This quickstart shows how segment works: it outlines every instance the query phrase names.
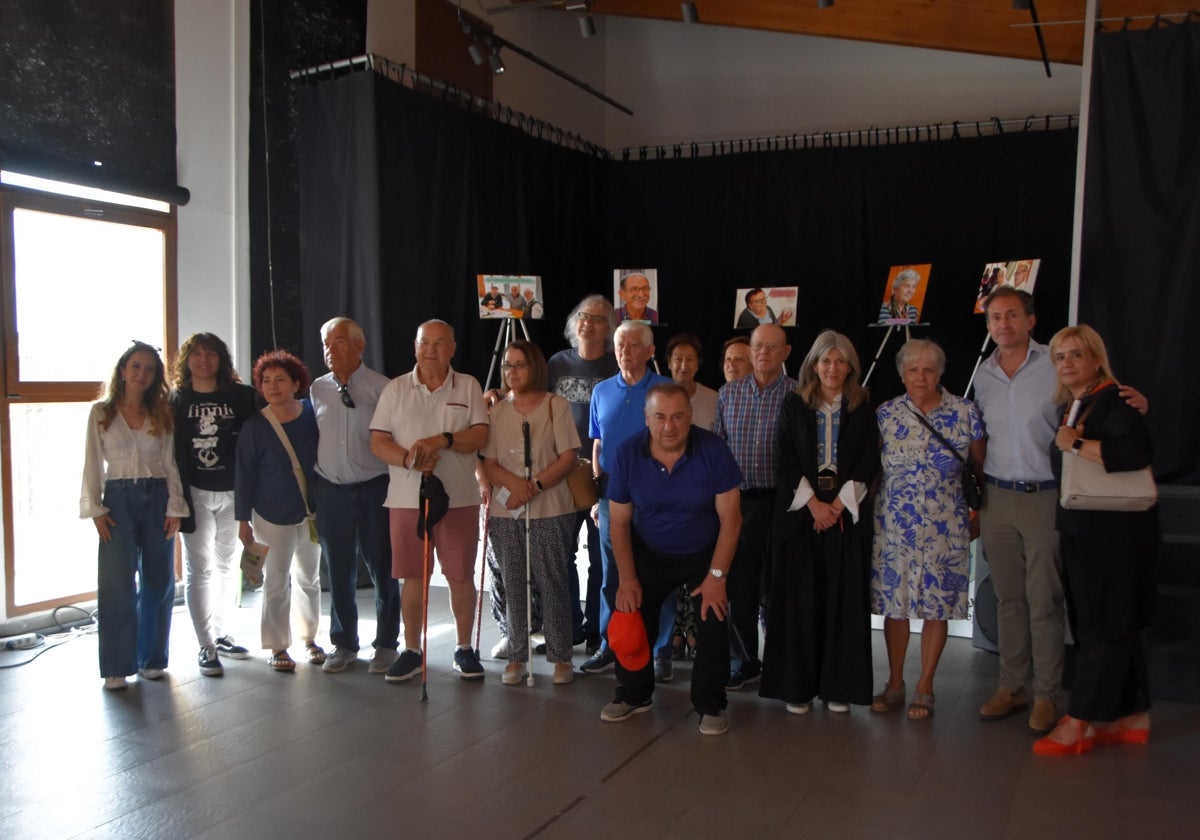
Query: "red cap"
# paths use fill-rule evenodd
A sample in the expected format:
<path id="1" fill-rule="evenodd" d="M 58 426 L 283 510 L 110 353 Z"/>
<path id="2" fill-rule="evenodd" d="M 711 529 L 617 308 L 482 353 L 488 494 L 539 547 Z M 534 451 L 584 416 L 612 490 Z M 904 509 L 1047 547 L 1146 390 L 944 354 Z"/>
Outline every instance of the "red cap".
<path id="1" fill-rule="evenodd" d="M 637 671 L 645 667 L 650 662 L 650 648 L 644 623 L 639 612 L 615 612 L 611 615 L 608 627 L 609 646 L 614 652 L 623 668 L 629 671 Z"/>

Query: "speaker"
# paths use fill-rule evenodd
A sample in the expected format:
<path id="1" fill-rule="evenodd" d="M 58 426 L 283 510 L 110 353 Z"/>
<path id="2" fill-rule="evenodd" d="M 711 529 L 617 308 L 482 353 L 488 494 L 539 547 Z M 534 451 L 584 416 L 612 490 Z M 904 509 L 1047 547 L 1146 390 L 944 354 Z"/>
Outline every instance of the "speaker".
<path id="1" fill-rule="evenodd" d="M 998 653 L 998 617 L 997 612 L 998 602 L 990 573 L 990 566 L 984 553 L 982 540 L 975 540 L 973 545 L 974 551 L 974 574 L 975 586 L 972 610 L 972 643 L 974 647 L 993 653 Z"/>

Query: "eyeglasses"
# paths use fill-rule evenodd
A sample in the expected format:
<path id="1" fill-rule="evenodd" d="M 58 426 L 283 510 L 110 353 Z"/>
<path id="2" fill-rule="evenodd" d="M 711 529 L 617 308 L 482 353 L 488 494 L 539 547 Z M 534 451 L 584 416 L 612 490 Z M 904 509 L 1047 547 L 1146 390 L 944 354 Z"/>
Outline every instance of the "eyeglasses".
<path id="1" fill-rule="evenodd" d="M 607 323 L 608 317 L 602 314 L 595 314 L 580 312 L 577 316 L 579 320 L 598 325 Z"/>
<path id="2" fill-rule="evenodd" d="M 506 362 L 501 365 L 501 370 L 507 372 L 515 369 L 519 371 L 528 368 L 528 362 L 524 362 L 508 363 Z"/>
<path id="3" fill-rule="evenodd" d="M 749 345 L 752 352 L 764 352 L 775 353 L 782 349 L 783 345 L 775 344 L 761 344 L 753 343 Z"/>
<path id="4" fill-rule="evenodd" d="M 340 383 L 337 383 L 337 389 L 339 393 L 342 404 L 346 407 L 352 409 L 356 407 L 353 399 L 348 390 L 348 385 Z"/>

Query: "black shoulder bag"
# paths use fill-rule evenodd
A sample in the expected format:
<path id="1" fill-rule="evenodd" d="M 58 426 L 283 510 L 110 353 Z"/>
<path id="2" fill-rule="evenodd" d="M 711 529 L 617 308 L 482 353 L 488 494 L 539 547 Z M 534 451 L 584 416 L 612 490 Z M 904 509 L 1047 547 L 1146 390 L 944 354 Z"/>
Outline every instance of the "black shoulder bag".
<path id="1" fill-rule="evenodd" d="M 960 478 L 966 503 L 971 510 L 979 510 L 984 500 L 984 486 L 969 460 L 960 455 L 945 437 L 938 432 L 928 421 L 925 417 L 906 403 L 906 406 L 929 431 L 939 441 L 943 444 L 960 463 Z"/>

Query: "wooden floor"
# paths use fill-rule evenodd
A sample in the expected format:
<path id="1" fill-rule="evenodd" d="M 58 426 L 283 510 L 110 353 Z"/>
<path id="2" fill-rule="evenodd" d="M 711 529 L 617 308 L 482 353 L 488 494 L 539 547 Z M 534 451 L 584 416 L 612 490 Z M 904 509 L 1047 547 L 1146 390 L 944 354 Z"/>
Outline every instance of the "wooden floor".
<path id="1" fill-rule="evenodd" d="M 185 609 L 176 609 L 170 670 L 161 682 L 133 682 L 124 692 L 104 692 L 97 674 L 95 636 L 73 638 L 20 667 L 0 669 L 0 838 L 496 838 L 1085 838 L 1194 837 L 1200 808 L 1200 708 L 1162 703 L 1154 711 L 1154 741 L 1147 747 L 1108 747 L 1081 758 L 1036 758 L 1022 718 L 982 724 L 976 710 L 994 689 L 997 660 L 961 639 L 951 639 L 938 677 L 936 718 L 920 723 L 855 707 L 849 715 L 833 715 L 818 704 L 806 718 L 787 715 L 781 705 L 745 692 L 731 693 L 728 735 L 704 738 L 688 702 L 688 665 L 677 666 L 675 682 L 659 687 L 652 712 L 617 724 L 600 722 L 599 709 L 612 697 L 612 675 L 581 677 L 569 686 L 551 686 L 548 664 L 538 662 L 535 687 L 501 685 L 502 664 L 485 660 L 487 680 L 465 682 L 449 667 L 453 640 L 444 591 L 434 590 L 430 624 L 431 666 L 426 703 L 419 682 L 392 684 L 366 672 L 366 662 L 335 676 L 302 664 L 292 676 L 270 672 L 260 651 L 247 661 L 227 661 L 223 678 L 203 678 L 196 668 L 194 635 Z M 257 640 L 257 596 L 250 596 L 234 620 L 241 641 Z M 881 684 L 885 664 L 881 634 L 875 633 L 875 672 Z M 0 653 L 0 666 L 23 661 L 32 652 Z M 482 648 L 489 649 L 497 633 L 485 624 Z M 359 609 L 371 615 L 370 597 L 362 592 Z"/>

